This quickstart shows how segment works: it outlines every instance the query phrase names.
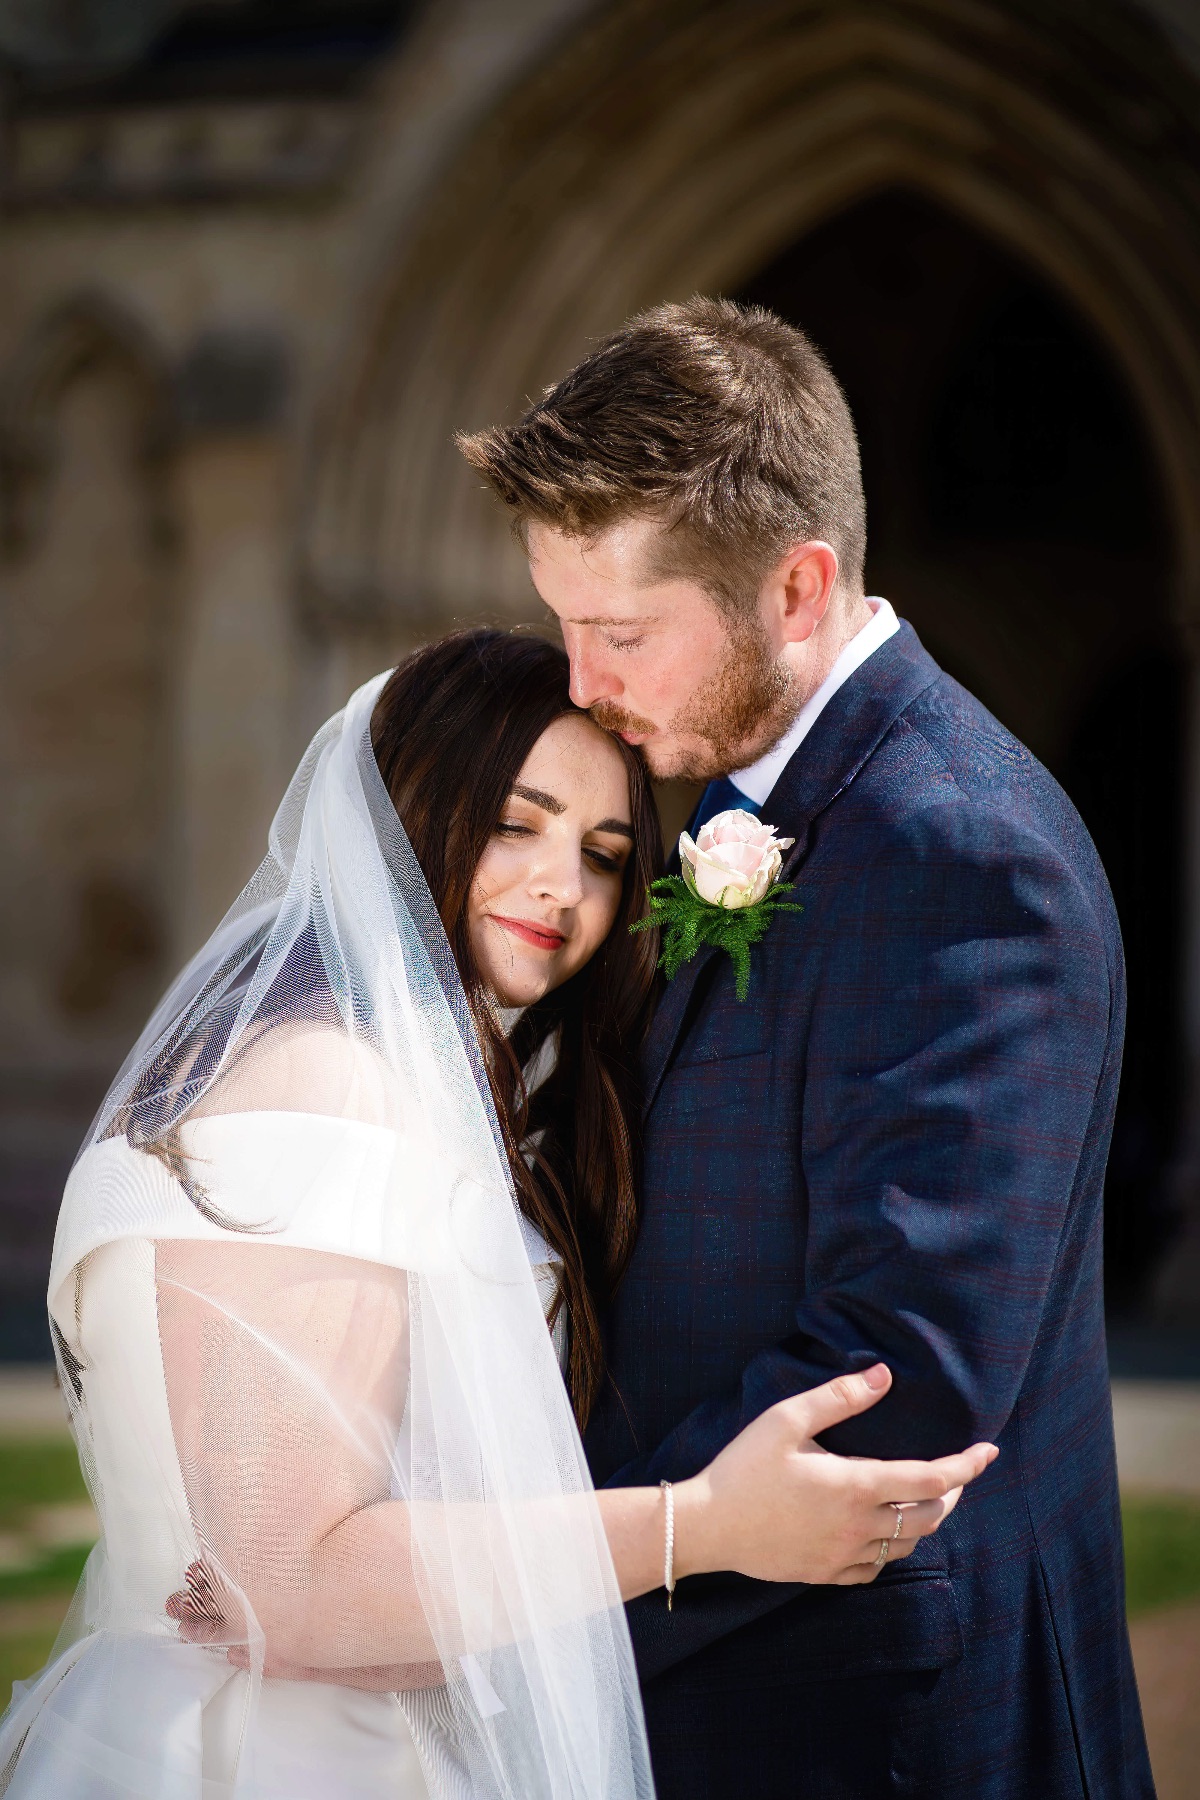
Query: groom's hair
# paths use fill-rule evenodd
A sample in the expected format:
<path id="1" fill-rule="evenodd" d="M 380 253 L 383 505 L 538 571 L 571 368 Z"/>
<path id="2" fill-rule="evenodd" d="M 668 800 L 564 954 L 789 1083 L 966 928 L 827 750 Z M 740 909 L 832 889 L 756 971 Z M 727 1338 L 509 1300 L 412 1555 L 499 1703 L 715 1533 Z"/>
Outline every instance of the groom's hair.
<path id="1" fill-rule="evenodd" d="M 683 576 L 695 581 L 731 612 L 752 604 L 769 569 L 793 545 L 816 538 L 830 543 L 839 556 L 839 589 L 850 597 L 861 593 L 867 528 L 857 438 L 846 398 L 824 358 L 802 331 L 759 307 L 701 296 L 641 313 L 600 344 L 512 425 L 457 436 L 458 448 L 506 504 L 520 539 L 534 521 L 587 541 L 619 521 L 639 516 L 660 518 L 666 526 L 649 580 Z"/>

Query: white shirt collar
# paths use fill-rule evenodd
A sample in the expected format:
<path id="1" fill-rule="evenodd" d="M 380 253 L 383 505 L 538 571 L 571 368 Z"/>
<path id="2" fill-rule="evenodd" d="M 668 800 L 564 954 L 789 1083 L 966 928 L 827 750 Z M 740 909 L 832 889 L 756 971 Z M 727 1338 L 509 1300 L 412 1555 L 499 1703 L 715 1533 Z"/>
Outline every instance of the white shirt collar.
<path id="1" fill-rule="evenodd" d="M 804 704 L 791 725 L 777 744 L 749 767 L 730 773 L 729 780 L 758 807 L 764 804 L 787 764 L 832 697 L 848 678 L 888 639 L 898 631 L 900 622 L 889 602 L 882 597 L 866 597 L 873 616 L 843 647 L 823 682 Z"/>

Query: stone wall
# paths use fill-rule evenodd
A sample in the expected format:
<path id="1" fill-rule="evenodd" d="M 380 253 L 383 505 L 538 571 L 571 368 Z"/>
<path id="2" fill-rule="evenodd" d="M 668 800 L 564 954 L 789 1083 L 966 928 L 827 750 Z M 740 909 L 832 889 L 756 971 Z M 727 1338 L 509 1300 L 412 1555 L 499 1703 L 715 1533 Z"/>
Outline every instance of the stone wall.
<path id="1" fill-rule="evenodd" d="M 1200 141 L 1185 18 L 1169 34 L 1128 6 L 1021 0 L 610 0 L 440 0 L 417 13 L 393 49 L 336 91 L 155 91 L 150 77 L 9 105 L 0 258 L 0 1221 L 9 1246 L 0 1286 L 36 1288 L 62 1171 L 105 1084 L 162 982 L 209 930 L 259 857 L 272 807 L 310 731 L 360 680 L 452 621 L 536 616 L 526 572 L 500 521 L 452 450 L 452 430 L 507 416 L 634 307 L 701 288 L 734 290 L 787 243 L 862 196 L 898 180 L 935 197 L 1029 261 L 1086 313 L 1127 375 L 1154 443 L 1175 538 L 1175 616 L 1182 633 L 1200 618 Z M 1192 1040 L 1200 1067 L 1200 947 L 1193 950 Z"/>

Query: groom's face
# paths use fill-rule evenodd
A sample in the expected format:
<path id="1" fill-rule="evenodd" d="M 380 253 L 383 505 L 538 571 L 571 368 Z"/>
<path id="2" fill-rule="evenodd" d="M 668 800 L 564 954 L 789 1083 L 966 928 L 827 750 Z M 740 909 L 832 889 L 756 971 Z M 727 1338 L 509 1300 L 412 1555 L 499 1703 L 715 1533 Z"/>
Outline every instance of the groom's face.
<path id="1" fill-rule="evenodd" d="M 701 780 L 745 766 L 782 733 L 795 709 L 790 672 L 764 618 L 752 607 L 744 620 L 734 622 L 698 584 L 686 579 L 654 575 L 654 552 L 661 527 L 645 519 L 616 524 L 589 543 L 543 525 L 531 525 L 527 536 L 531 574 L 540 596 L 558 617 L 571 664 L 571 697 L 604 727 L 641 746 L 654 777 Z"/>

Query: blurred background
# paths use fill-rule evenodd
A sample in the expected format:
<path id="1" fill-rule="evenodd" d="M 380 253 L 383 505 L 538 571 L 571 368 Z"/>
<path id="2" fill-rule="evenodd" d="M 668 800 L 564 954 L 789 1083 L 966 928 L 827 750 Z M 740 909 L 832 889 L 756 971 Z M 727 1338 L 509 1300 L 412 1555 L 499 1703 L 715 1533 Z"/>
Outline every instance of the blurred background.
<path id="1" fill-rule="evenodd" d="M 45 1378 L 44 1280 L 60 1185 L 96 1103 L 170 972 L 201 942 L 260 857 L 268 819 L 308 735 L 360 680 L 452 623 L 537 621 L 540 609 L 505 523 L 452 448 L 454 430 L 512 418 L 596 338 L 639 307 L 703 289 L 759 301 L 803 325 L 827 351 L 860 425 L 870 522 L 868 591 L 887 594 L 936 655 L 1047 763 L 1079 806 L 1105 859 L 1123 924 L 1130 980 L 1129 1049 L 1108 1185 L 1108 1293 L 1143 1683 L 1166 1797 L 1200 1704 L 1200 1528 L 1200 106 L 1200 0 L 147 0 L 0 0 L 0 1361 L 0 1468 L 0 1624 L 18 1664 L 42 1638 L 85 1531 Z"/>

